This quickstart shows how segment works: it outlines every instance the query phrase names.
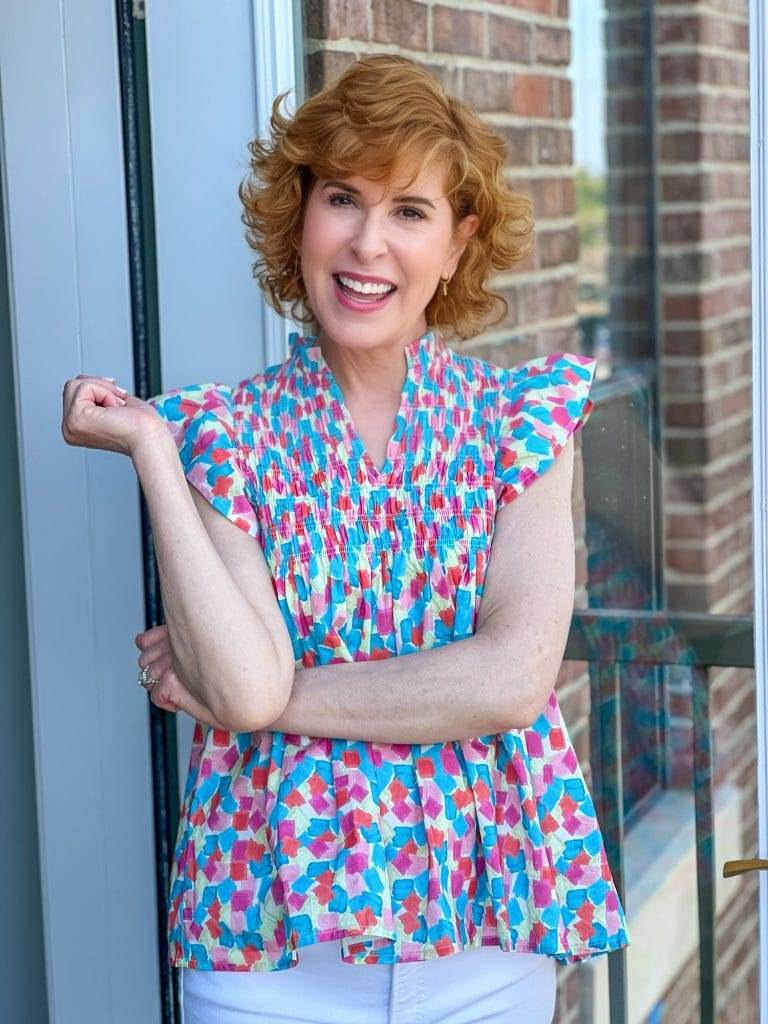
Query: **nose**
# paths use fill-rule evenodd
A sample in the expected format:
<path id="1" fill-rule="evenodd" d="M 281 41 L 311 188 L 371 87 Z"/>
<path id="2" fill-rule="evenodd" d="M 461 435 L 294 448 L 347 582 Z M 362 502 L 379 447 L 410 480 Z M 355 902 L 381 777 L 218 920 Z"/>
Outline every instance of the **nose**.
<path id="1" fill-rule="evenodd" d="M 356 227 L 351 242 L 351 248 L 361 263 L 369 263 L 387 252 L 388 248 L 384 219 L 385 215 L 378 212 L 374 209 L 370 208 L 356 220 Z"/>

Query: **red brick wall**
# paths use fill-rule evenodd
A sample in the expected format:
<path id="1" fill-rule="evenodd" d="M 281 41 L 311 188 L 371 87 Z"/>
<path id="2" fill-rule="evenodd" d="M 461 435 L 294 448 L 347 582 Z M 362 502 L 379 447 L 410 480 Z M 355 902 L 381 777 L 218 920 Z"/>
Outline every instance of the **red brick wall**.
<path id="1" fill-rule="evenodd" d="M 381 3 L 370 0 L 305 0 L 306 67 L 309 92 L 314 92 L 361 54 L 394 49 L 421 62 L 452 94 L 473 104 L 507 140 L 510 154 L 509 176 L 516 189 L 532 198 L 537 219 L 536 248 L 527 261 L 495 279 L 496 289 L 509 303 L 508 319 L 462 348 L 502 366 L 548 351 L 575 347 L 577 233 L 575 224 L 571 120 L 570 41 L 567 0 L 515 0 L 484 4 L 482 10 L 468 10 L 466 6 L 409 0 Z"/>
<path id="2" fill-rule="evenodd" d="M 667 498 L 665 522 L 667 597 L 670 608 L 748 614 L 752 612 L 751 427 L 751 297 L 749 227 L 748 3 L 744 0 L 711 0 L 707 3 L 687 4 L 682 14 L 671 3 L 660 3 L 656 21 L 658 99 L 660 312 Z M 711 670 L 713 728 L 717 778 L 737 782 L 745 792 L 744 856 L 757 855 L 756 729 L 754 673 L 730 669 Z M 732 900 L 718 924 L 718 986 L 723 1024 L 750 1019 L 756 1010 L 758 881 L 754 874 L 722 880 L 722 865 L 716 865 L 716 885 L 726 886 Z"/>

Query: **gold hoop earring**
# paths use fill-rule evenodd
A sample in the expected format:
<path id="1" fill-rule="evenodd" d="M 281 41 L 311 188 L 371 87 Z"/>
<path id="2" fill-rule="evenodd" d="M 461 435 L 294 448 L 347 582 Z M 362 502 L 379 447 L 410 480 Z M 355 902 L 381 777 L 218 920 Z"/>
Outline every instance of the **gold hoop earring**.
<path id="1" fill-rule="evenodd" d="M 453 274 L 451 274 L 446 278 L 442 278 L 442 274 L 441 277 L 443 292 L 443 296 L 447 296 L 447 286 L 452 278 Z"/>

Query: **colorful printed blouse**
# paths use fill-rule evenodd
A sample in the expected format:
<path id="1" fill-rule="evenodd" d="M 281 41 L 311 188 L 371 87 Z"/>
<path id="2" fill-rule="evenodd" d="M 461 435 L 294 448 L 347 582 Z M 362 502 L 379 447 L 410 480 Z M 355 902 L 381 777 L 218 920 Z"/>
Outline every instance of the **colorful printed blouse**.
<path id="1" fill-rule="evenodd" d="M 629 944 L 626 920 L 609 867 L 595 811 L 554 692 L 539 718 L 529 727 L 446 743 L 382 743 L 271 732 L 232 733 L 196 723 L 174 854 L 168 909 L 169 958 L 171 965 L 210 970 L 283 970 L 298 966 L 300 946 L 341 938 L 341 959 L 350 964 L 384 964 L 429 959 L 484 945 L 551 956 L 567 964 Z M 289 358 L 232 386 L 213 382 L 174 389 L 150 399 L 174 435 L 187 479 L 215 508 L 261 544 L 299 668 L 409 655 L 473 635 L 494 533 L 495 514 L 542 475 L 590 412 L 594 360 L 568 352 L 544 356 L 504 369 L 451 349 L 433 328 L 406 348 L 407 375 L 385 463 L 379 470 L 363 445 L 315 336 L 292 334 Z"/>

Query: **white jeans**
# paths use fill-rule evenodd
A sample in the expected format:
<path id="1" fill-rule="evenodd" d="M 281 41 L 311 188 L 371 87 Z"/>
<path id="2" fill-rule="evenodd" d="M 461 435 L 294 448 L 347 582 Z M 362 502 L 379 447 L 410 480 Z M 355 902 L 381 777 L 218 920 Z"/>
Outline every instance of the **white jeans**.
<path id="1" fill-rule="evenodd" d="M 331 940 L 299 948 L 299 965 L 293 969 L 269 972 L 181 970 L 183 1024 L 482 1024 L 552 1024 L 556 995 L 555 959 L 542 954 L 507 952 L 489 945 L 430 960 L 388 965 L 352 965 L 341 962 L 340 940 Z"/>

